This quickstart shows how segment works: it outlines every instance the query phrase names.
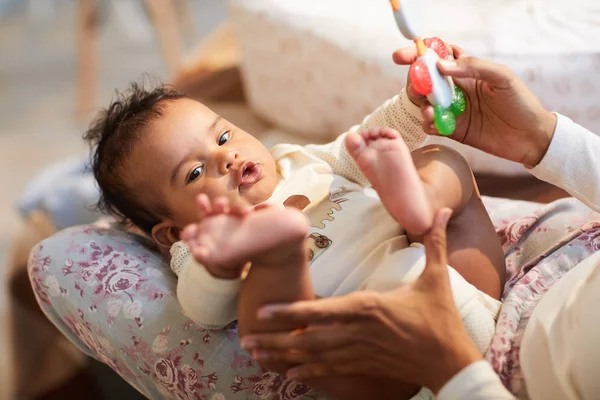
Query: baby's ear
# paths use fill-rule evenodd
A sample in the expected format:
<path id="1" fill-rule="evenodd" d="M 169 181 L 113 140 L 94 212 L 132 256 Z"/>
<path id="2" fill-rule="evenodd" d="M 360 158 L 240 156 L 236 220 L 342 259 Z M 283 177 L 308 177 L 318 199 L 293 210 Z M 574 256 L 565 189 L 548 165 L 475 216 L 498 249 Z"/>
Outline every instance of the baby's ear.
<path id="1" fill-rule="evenodd" d="M 162 255 L 170 260 L 170 249 L 173 244 L 179 240 L 180 233 L 180 229 L 172 222 L 174 221 L 166 220 L 158 224 L 153 227 L 151 234 L 152 238 L 158 247 Z"/>

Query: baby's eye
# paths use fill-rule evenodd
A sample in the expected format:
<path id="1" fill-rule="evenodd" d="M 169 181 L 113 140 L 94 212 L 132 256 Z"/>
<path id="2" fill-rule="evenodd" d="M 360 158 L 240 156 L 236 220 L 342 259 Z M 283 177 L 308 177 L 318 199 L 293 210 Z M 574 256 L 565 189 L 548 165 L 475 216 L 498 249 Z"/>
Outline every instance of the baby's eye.
<path id="1" fill-rule="evenodd" d="M 230 131 L 226 131 L 226 132 L 222 134 L 219 138 L 218 143 L 219 146 L 221 146 L 228 142 L 230 138 Z"/>
<path id="2" fill-rule="evenodd" d="M 191 171 L 188 177 L 187 182 L 188 184 L 194 181 L 202 175 L 204 168 L 204 166 L 197 166 Z"/>

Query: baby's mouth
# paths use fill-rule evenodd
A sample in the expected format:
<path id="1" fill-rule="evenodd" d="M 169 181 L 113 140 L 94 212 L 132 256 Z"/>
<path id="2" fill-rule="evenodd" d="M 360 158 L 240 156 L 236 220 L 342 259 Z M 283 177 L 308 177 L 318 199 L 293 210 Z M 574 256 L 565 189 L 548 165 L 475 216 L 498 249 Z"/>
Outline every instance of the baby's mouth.
<path id="1" fill-rule="evenodd" d="M 257 182 L 262 176 L 261 170 L 259 165 L 252 162 L 245 162 L 240 171 L 240 178 L 239 180 L 240 184 L 240 188 L 245 188 L 250 186 Z"/>

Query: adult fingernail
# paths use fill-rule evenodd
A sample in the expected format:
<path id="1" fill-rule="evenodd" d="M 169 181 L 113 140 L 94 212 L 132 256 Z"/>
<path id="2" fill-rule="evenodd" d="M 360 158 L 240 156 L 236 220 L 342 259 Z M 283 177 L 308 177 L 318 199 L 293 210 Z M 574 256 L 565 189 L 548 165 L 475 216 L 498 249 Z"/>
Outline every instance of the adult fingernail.
<path id="1" fill-rule="evenodd" d="M 445 59 L 440 59 L 438 62 L 438 64 L 447 70 L 451 69 L 455 69 L 457 68 L 457 64 L 455 60 Z"/>
<path id="2" fill-rule="evenodd" d="M 442 211 L 441 221 L 444 226 L 446 226 L 452 214 L 452 210 L 448 208 L 447 208 L 443 210 Z"/>
<path id="3" fill-rule="evenodd" d="M 257 316 L 259 320 L 269 320 L 273 318 L 274 317 L 274 313 L 273 309 L 267 306 L 262 308 L 258 310 Z"/>
<path id="4" fill-rule="evenodd" d="M 258 361 L 264 361 L 269 359 L 269 354 L 267 351 L 261 350 L 256 350 L 252 352 L 252 358 Z"/>
<path id="5" fill-rule="evenodd" d="M 255 339 L 251 338 L 242 338 L 241 342 L 240 344 L 242 348 L 246 350 L 250 350 L 257 347 L 258 346 L 258 342 Z"/>
<path id="6" fill-rule="evenodd" d="M 287 378 L 293 380 L 297 380 L 301 377 L 297 370 L 291 369 L 292 370 L 288 370 L 286 374 Z"/>

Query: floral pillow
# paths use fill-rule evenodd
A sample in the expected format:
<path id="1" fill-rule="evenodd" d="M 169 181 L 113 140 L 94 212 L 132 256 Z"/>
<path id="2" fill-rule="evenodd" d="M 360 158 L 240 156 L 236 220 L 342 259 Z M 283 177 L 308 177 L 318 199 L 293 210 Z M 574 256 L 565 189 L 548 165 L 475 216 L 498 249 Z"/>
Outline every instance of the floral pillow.
<path id="1" fill-rule="evenodd" d="M 39 303 L 45 313 L 64 334 L 83 351 L 109 366 L 134 387 L 149 398 L 202 399 L 244 399 L 259 398 L 282 399 L 315 399 L 326 398 L 315 393 L 306 385 L 284 379 L 276 374 L 264 371 L 240 348 L 235 324 L 220 331 L 210 331 L 200 328 L 182 314 L 175 295 L 176 278 L 164 261 L 146 245 L 142 238 L 105 226 L 84 226 L 67 229 L 42 242 L 32 251 L 29 262 L 30 278 Z"/>

